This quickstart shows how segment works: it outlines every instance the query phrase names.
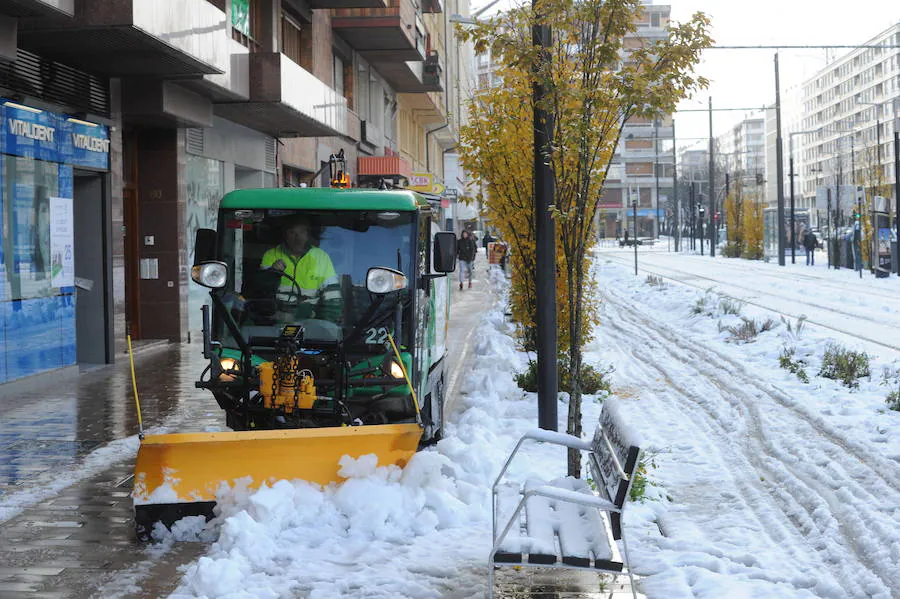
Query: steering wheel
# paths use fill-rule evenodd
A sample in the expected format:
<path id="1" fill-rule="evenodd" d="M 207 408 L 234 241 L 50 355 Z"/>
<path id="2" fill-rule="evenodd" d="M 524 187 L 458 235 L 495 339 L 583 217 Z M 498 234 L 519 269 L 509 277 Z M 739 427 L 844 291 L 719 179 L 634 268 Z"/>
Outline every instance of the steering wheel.
<path id="1" fill-rule="evenodd" d="M 280 288 L 280 277 L 278 287 L 275 292 L 276 303 L 280 305 L 283 304 L 290 306 L 295 306 L 299 304 L 302 296 L 300 286 L 296 279 L 285 270 L 278 269 L 271 266 L 266 269 L 276 273 L 281 277 L 288 278 L 291 282 L 291 290 L 285 300 L 278 296 L 283 293 Z"/>

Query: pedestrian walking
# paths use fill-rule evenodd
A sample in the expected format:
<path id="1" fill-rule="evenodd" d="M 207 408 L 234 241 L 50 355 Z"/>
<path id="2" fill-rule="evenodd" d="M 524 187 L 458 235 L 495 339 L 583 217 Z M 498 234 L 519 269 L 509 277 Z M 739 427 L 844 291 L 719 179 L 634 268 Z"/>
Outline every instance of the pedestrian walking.
<path id="1" fill-rule="evenodd" d="M 463 230 L 457 246 L 457 256 L 459 264 L 459 289 L 463 289 L 464 282 L 468 279 L 468 287 L 471 288 L 472 282 L 472 271 L 477 249 L 476 243 L 471 233 L 467 230 Z"/>
<path id="2" fill-rule="evenodd" d="M 815 250 L 818 244 L 818 241 L 811 229 L 807 228 L 801 240 L 806 252 L 806 266 L 814 265 L 814 256 Z"/>

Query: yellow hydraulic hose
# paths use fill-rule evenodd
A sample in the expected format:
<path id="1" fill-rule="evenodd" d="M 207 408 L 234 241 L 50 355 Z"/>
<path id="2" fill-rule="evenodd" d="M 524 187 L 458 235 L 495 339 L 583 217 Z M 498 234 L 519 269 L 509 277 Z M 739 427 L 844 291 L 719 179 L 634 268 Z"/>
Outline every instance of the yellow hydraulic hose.
<path id="1" fill-rule="evenodd" d="M 415 392 L 404 363 L 398 349 L 392 336 L 389 332 L 388 337 L 405 379 L 411 393 L 416 411 L 417 420 L 421 426 L 420 408 L 418 402 Z"/>
<path id="2" fill-rule="evenodd" d="M 134 367 L 132 344 L 130 334 L 127 336 L 131 373 L 133 391 L 136 405 L 139 428 L 139 439 L 144 440 L 144 435 L 142 423 L 142 416 L 141 411 Z"/>

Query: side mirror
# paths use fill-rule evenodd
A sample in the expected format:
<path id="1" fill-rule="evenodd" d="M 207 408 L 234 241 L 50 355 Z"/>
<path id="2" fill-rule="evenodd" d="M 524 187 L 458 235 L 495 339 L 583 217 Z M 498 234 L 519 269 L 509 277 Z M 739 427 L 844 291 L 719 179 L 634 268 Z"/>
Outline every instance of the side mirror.
<path id="1" fill-rule="evenodd" d="M 217 259 L 217 235 L 216 230 L 201 228 L 196 231 L 194 249 L 194 262 L 193 266 L 197 266 L 203 263 L 213 261 Z"/>
<path id="2" fill-rule="evenodd" d="M 457 239 L 455 234 L 451 232 L 439 232 L 434 234 L 433 255 L 433 268 L 435 272 L 446 273 L 455 271 L 457 258 Z"/>

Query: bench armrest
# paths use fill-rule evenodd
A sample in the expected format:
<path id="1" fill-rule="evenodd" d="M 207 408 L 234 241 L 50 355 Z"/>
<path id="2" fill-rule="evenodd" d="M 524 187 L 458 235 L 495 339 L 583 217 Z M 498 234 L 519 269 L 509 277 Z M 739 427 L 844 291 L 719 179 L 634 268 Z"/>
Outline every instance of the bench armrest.
<path id="1" fill-rule="evenodd" d="M 541 442 L 582 450 L 590 450 L 591 446 L 591 441 L 582 439 L 578 437 L 564 433 L 542 429 L 535 429 L 523 435 L 523 439 L 530 439 Z"/>
<path id="2" fill-rule="evenodd" d="M 580 451 L 589 451 L 591 448 L 591 441 L 581 439 L 572 435 L 541 429 L 535 429 L 524 434 L 517 443 L 497 477 L 491 490 L 495 491 L 502 478 L 519 449 L 526 440 L 531 440 L 576 449 Z"/>
<path id="3" fill-rule="evenodd" d="M 570 503 L 574 503 L 598 509 L 609 512 L 621 512 L 621 509 L 612 502 L 590 494 L 578 492 L 549 485 L 541 485 L 525 492 L 525 496 L 537 495 Z"/>
<path id="4" fill-rule="evenodd" d="M 496 540 L 497 532 L 497 488 L 516 454 L 526 440 L 548 443 L 588 452 L 591 448 L 591 442 L 568 434 L 542 429 L 535 429 L 524 434 L 519 440 L 501 469 L 492 486 L 492 537 Z"/>

